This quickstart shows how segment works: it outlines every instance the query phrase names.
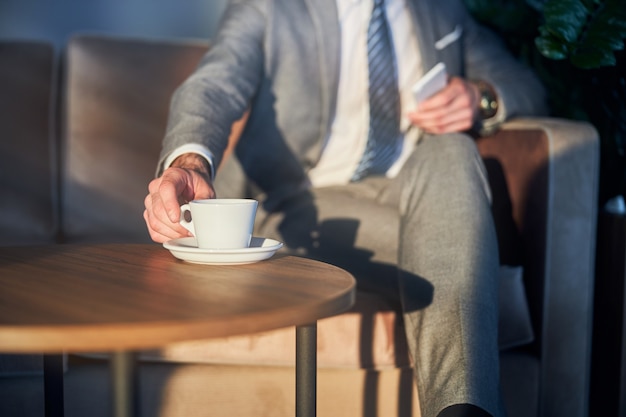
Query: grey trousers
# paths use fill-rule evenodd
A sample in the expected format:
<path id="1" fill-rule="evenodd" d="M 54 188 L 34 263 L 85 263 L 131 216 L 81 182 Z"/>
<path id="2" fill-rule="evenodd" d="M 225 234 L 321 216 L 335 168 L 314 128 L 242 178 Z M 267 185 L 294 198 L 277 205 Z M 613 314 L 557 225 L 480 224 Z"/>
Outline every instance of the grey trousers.
<path id="1" fill-rule="evenodd" d="M 474 404 L 495 416 L 504 416 L 500 397 L 497 334 L 498 311 L 497 288 L 498 249 L 490 206 L 490 192 L 484 166 L 472 138 L 461 134 L 424 136 L 396 179 L 369 178 L 357 183 L 311 190 L 288 202 L 278 212 L 266 213 L 261 210 L 257 216 L 256 235 L 281 240 L 292 253 L 317 259 L 342 267 L 354 274 L 360 289 L 379 292 L 402 306 L 406 332 L 415 369 L 415 377 L 423 417 L 434 417 L 451 404 Z"/>

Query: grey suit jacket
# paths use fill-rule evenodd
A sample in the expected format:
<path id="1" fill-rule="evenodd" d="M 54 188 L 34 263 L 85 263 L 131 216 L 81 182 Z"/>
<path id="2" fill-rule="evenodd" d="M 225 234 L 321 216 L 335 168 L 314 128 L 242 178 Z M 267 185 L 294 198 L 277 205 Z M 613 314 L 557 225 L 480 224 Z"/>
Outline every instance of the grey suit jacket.
<path id="1" fill-rule="evenodd" d="M 318 160 L 334 114 L 341 56 L 340 33 L 335 0 L 231 0 L 225 12 L 216 38 L 197 70 L 174 94 L 160 162 L 175 148 L 187 143 L 202 143 L 210 149 L 219 164 L 233 122 L 250 109 L 250 116 L 237 148 L 236 153 L 246 173 L 266 194 L 265 208 L 272 211 L 284 200 L 301 191 L 308 171 Z M 441 61 L 446 63 L 449 74 L 488 81 L 497 89 L 504 116 L 537 114 L 545 111 L 542 87 L 531 71 L 510 56 L 499 39 L 472 20 L 460 0 L 406 0 L 410 6 L 423 63 L 425 71 Z"/>

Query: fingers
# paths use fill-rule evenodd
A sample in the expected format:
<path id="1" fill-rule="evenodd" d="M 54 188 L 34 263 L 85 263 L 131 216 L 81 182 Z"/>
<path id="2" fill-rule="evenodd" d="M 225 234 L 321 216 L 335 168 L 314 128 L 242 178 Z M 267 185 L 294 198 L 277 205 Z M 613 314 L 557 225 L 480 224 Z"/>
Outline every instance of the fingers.
<path id="1" fill-rule="evenodd" d="M 145 211 L 143 216 L 152 239 L 156 242 L 160 242 L 192 235 L 179 223 L 180 217 L 180 205 L 193 199 L 206 198 L 214 198 L 215 194 L 212 185 L 208 183 L 208 179 L 194 171 L 178 168 L 168 168 L 161 177 L 151 181 L 148 186 L 149 193 L 144 200 Z"/>
<path id="2" fill-rule="evenodd" d="M 163 243 L 176 238 L 181 237 L 185 236 L 179 236 L 172 233 L 168 231 L 164 234 L 156 230 L 150 225 L 152 221 L 149 216 L 149 211 L 146 209 L 143 214 L 144 219 L 148 227 L 148 231 L 150 236 L 152 240 L 158 243 Z"/>
<path id="3" fill-rule="evenodd" d="M 144 213 L 144 219 L 151 237 L 155 242 L 164 242 L 168 240 L 189 236 L 189 232 L 179 224 L 179 219 L 177 218 L 172 221 L 166 211 L 162 197 L 158 192 L 148 194 L 144 201 L 145 208 Z"/>
<path id="4" fill-rule="evenodd" d="M 477 114 L 477 105 L 475 93 L 469 83 L 457 77 L 453 77 L 448 85 L 438 93 L 421 103 L 416 110 L 408 114 L 411 123 L 419 127 L 426 132 L 438 134 L 462 131 L 470 129 L 475 121 Z"/>
<path id="5" fill-rule="evenodd" d="M 474 118 L 472 110 L 463 109 L 459 109 L 455 111 L 433 111 L 426 113 L 421 113 L 415 116 L 409 116 L 412 123 L 428 133 L 440 134 L 464 131 L 468 130 L 472 127 Z"/>

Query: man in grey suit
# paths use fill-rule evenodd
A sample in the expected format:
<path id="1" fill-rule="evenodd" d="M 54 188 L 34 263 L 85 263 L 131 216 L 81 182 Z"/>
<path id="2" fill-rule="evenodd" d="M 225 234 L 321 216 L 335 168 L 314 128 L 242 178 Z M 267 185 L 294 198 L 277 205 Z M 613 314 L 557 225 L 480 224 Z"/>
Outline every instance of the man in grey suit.
<path id="1" fill-rule="evenodd" d="M 471 134 L 488 134 L 511 116 L 539 114 L 545 110 L 542 86 L 531 72 L 510 56 L 497 38 L 474 22 L 459 0 L 232 0 L 225 11 L 217 37 L 199 67 L 174 95 L 157 178 L 150 183 L 144 216 L 152 239 L 158 242 L 189 235 L 179 224 L 179 204 L 194 199 L 226 196 L 215 173 L 223 158 L 232 124 L 245 114 L 249 115 L 236 149 L 237 159 L 262 200 L 255 234 L 282 240 L 290 251 L 338 264 L 353 272 L 362 288 L 380 292 L 392 298 L 400 295 L 423 417 L 505 416 L 500 396 L 497 336 L 497 244 L 490 209 L 490 192 L 484 168 Z M 438 62 L 446 65 L 448 77 L 445 87 L 419 104 L 415 102 L 411 87 Z"/>

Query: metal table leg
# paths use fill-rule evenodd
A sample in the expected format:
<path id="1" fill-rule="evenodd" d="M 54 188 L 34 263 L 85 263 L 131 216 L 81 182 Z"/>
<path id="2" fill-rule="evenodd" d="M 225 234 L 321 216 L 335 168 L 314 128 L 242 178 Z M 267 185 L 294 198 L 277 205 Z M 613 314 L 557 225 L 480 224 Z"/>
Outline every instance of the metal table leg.
<path id="1" fill-rule="evenodd" d="M 139 386 L 136 358 L 135 353 L 123 351 L 119 351 L 112 354 L 111 358 L 111 362 L 113 402 L 113 417 L 132 417 L 140 415 L 139 408 Z"/>
<path id="2" fill-rule="evenodd" d="M 296 327 L 296 417 L 316 417 L 316 377 L 317 365 L 316 361 L 317 347 L 317 328 L 316 323 Z"/>
<path id="3" fill-rule="evenodd" d="M 44 395 L 45 417 L 64 417 L 64 389 L 63 385 L 64 381 L 63 370 L 63 354 L 47 354 L 43 356 L 44 378 Z"/>

